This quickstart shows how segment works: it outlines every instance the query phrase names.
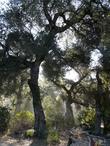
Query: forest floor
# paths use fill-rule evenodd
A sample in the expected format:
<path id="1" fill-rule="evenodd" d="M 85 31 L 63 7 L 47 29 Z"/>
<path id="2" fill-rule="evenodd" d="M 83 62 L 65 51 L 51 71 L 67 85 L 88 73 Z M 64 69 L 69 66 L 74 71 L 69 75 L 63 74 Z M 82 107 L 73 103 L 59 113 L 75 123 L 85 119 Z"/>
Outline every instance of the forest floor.
<path id="1" fill-rule="evenodd" d="M 68 133 L 63 132 L 60 137 L 60 141 L 59 143 L 55 143 L 51 144 L 46 142 L 48 141 L 44 140 L 40 140 L 33 138 L 26 138 L 20 137 L 22 138 L 7 136 L 8 135 L 2 136 L 0 138 L 0 146 L 67 146 L 68 140 Z M 106 146 L 110 146 L 110 140 L 109 138 L 106 142 L 105 146 L 106 144 Z M 89 146 L 87 145 L 89 144 L 85 145 L 85 144 L 84 142 L 81 146 Z M 76 144 L 74 145 L 76 146 Z"/>
<path id="2" fill-rule="evenodd" d="M 68 138 L 66 138 L 63 134 L 60 139 L 60 141 L 61 142 L 57 143 L 50 144 L 46 142 L 48 141 L 44 140 L 33 139 L 35 138 L 31 139 L 30 139 L 26 138 L 28 139 L 24 138 L 26 139 L 22 138 L 16 138 L 8 136 L 4 136 L 0 137 L 0 146 L 67 146 Z"/>

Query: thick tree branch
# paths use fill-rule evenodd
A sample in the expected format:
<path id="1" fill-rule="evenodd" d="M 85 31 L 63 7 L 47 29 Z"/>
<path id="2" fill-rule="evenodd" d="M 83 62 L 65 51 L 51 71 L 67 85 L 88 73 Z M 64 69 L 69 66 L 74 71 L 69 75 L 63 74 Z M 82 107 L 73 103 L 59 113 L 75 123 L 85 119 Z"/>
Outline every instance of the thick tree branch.
<path id="1" fill-rule="evenodd" d="M 0 46 L 4 49 L 5 48 L 5 44 L 4 46 L 0 41 Z"/>
<path id="2" fill-rule="evenodd" d="M 51 80 L 55 85 L 61 88 L 65 91 L 66 91 L 67 94 L 69 90 L 65 87 L 65 85 L 59 83 L 53 80 Z"/>
<path id="3" fill-rule="evenodd" d="M 75 18 L 75 15 L 73 15 L 73 17 L 69 20 L 66 21 L 66 25 L 61 27 L 57 27 L 56 25 L 56 29 L 57 33 L 59 33 L 63 32 L 73 26 L 73 25 L 79 23 L 82 19 L 83 21 L 84 16 L 85 18 L 86 13 L 84 13 L 79 17 L 81 18 Z"/>
<path id="4" fill-rule="evenodd" d="M 86 13 L 85 9 L 83 9 L 83 6 L 84 4 L 75 11 L 76 10 L 65 10 L 65 11 L 54 14 L 53 20 L 48 11 L 48 3 L 50 3 L 44 0 L 43 1 L 43 9 L 46 17 L 49 23 L 50 28 L 54 31 L 55 31 L 56 34 L 59 33 L 63 32 L 68 29 L 73 25 L 80 22 L 85 17 Z M 65 25 L 65 26 L 60 27 L 56 26 L 56 22 L 59 17 L 62 17 L 64 21 Z M 65 16 L 66 14 L 64 13 L 68 12 L 72 13 L 73 16 L 71 16 L 73 17 L 67 20 Z M 77 17 L 80 16 L 79 18 Z"/>
<path id="5" fill-rule="evenodd" d="M 71 86 L 70 90 L 68 91 L 72 92 L 73 89 L 79 84 L 80 84 L 83 79 L 87 77 L 88 73 L 85 74 L 85 75 L 81 77 L 78 81 L 73 83 Z"/>
<path id="6" fill-rule="evenodd" d="M 67 93 L 68 97 L 69 99 L 70 97 L 71 105 L 73 103 L 78 104 L 82 106 L 87 107 L 92 106 L 90 107 L 95 107 L 95 105 L 91 105 L 88 103 L 83 101 L 83 102 L 77 99 L 71 97 L 70 94 L 71 96 L 71 91 L 66 88 L 65 85 L 63 85 L 59 83 L 55 82 L 57 81 L 51 80 L 57 87 L 61 88 Z M 83 80 L 83 79 L 82 78 L 82 80 Z"/>
<path id="7" fill-rule="evenodd" d="M 83 102 L 76 99 L 72 99 L 72 103 L 75 103 L 85 107 L 89 107 L 90 106 L 94 107 L 95 106 L 91 105 L 88 103 Z"/>

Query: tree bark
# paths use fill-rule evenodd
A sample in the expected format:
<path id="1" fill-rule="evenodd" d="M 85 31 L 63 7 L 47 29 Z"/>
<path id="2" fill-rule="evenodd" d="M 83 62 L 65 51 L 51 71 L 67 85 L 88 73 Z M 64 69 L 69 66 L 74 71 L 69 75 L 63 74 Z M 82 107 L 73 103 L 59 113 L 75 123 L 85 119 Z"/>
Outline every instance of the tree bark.
<path id="1" fill-rule="evenodd" d="M 16 92 L 16 96 L 17 96 L 16 100 L 15 113 L 22 111 L 21 110 L 21 106 L 23 98 L 22 97 L 23 83 L 22 77 L 21 76 L 20 82 L 19 89 L 18 87 L 18 92 Z"/>
<path id="2" fill-rule="evenodd" d="M 101 104 L 101 100 L 103 97 L 103 92 L 102 81 L 100 77 L 99 76 L 99 71 L 98 69 L 96 73 L 97 85 L 97 96 L 95 100 L 96 100 L 96 114 L 95 129 L 95 134 L 100 135 L 101 133 L 101 127 L 102 113 Z"/>
<path id="3" fill-rule="evenodd" d="M 95 127 L 95 133 L 96 135 L 100 135 L 101 133 L 101 118 L 102 120 L 101 114 L 101 110 L 100 106 L 99 101 L 96 101 L 96 114 Z"/>
<path id="4" fill-rule="evenodd" d="M 73 117 L 73 113 L 71 105 L 71 104 L 67 99 L 66 104 L 66 110 L 65 115 L 67 119 L 71 119 L 69 118 L 74 119 Z"/>
<path id="5" fill-rule="evenodd" d="M 40 64 L 41 62 L 35 62 L 31 64 L 30 75 L 31 78 L 28 81 L 29 86 L 32 94 L 33 100 L 33 104 L 34 112 L 35 120 L 34 127 L 35 133 L 38 138 L 44 138 L 46 130 L 46 125 L 45 116 L 43 110 L 43 108 L 41 102 L 40 96 L 40 92 L 38 84 L 38 80 L 39 70 Z"/>
<path id="6" fill-rule="evenodd" d="M 73 111 L 71 106 L 72 102 L 71 100 L 72 98 L 70 94 L 67 98 L 66 102 L 65 100 L 66 104 L 66 110 L 65 114 L 66 122 L 68 125 L 68 126 L 72 127 L 74 124 L 74 120 Z"/>

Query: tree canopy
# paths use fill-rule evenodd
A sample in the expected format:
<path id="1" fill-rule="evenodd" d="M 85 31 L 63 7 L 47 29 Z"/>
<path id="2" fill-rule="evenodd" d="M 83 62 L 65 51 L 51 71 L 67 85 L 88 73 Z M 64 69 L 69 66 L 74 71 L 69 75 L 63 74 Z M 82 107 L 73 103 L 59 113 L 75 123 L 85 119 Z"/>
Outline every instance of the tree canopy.
<path id="1" fill-rule="evenodd" d="M 106 35 L 104 35 L 105 31 L 105 25 L 109 26 L 105 22 L 109 21 L 109 16 L 110 2 L 105 0 L 101 1 L 102 0 L 85 0 L 76 2 L 76 4 L 74 0 L 58 0 L 60 1 L 52 0 L 33 0 L 31 1 L 21 0 L 17 3 L 13 3 L 13 1 L 9 1 L 11 2 L 8 9 L 1 15 L 0 20 L 1 18 L 0 37 L 0 47 L 1 45 L 0 54 L 0 71 L 5 72 L 11 71 L 11 73 L 19 70 L 30 69 L 30 79 L 28 80 L 28 84 L 30 88 L 32 94 L 35 119 L 35 123 L 34 126 L 36 133 L 38 137 L 42 137 L 46 128 L 45 116 L 43 110 L 40 97 L 40 92 L 38 83 L 39 73 L 39 68 L 41 64 L 44 60 L 49 61 L 46 57 L 50 55 L 51 59 L 50 61 L 54 64 L 53 71 L 51 75 L 56 74 L 56 77 L 58 77 L 59 73 L 64 73 L 65 68 L 61 67 L 68 64 L 73 67 L 81 66 L 85 65 L 87 66 L 90 62 L 90 58 L 91 50 L 99 49 L 103 39 L 106 44 L 107 44 L 104 38 L 109 37 Z M 73 48 L 75 48 L 63 51 L 59 47 L 58 49 L 57 38 L 58 35 L 64 32 L 69 29 L 74 33 L 77 40 Z M 62 72 L 56 72 L 55 66 Z M 54 56 L 54 54 L 55 53 L 58 55 Z M 54 58 L 56 61 L 58 62 L 54 62 Z"/>

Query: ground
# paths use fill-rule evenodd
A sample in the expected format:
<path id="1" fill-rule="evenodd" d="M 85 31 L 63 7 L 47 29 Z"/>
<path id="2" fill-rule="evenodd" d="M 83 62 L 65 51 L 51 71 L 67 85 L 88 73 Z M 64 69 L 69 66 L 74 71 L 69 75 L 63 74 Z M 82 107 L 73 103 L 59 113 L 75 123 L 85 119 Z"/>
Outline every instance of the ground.
<path id="1" fill-rule="evenodd" d="M 44 142 L 44 140 L 30 139 L 15 138 L 13 138 L 8 136 L 4 136 L 0 138 L 0 146 L 67 146 L 67 139 L 64 139 L 63 136 L 60 140 L 60 143 L 58 144 L 47 144 L 46 139 Z"/>

